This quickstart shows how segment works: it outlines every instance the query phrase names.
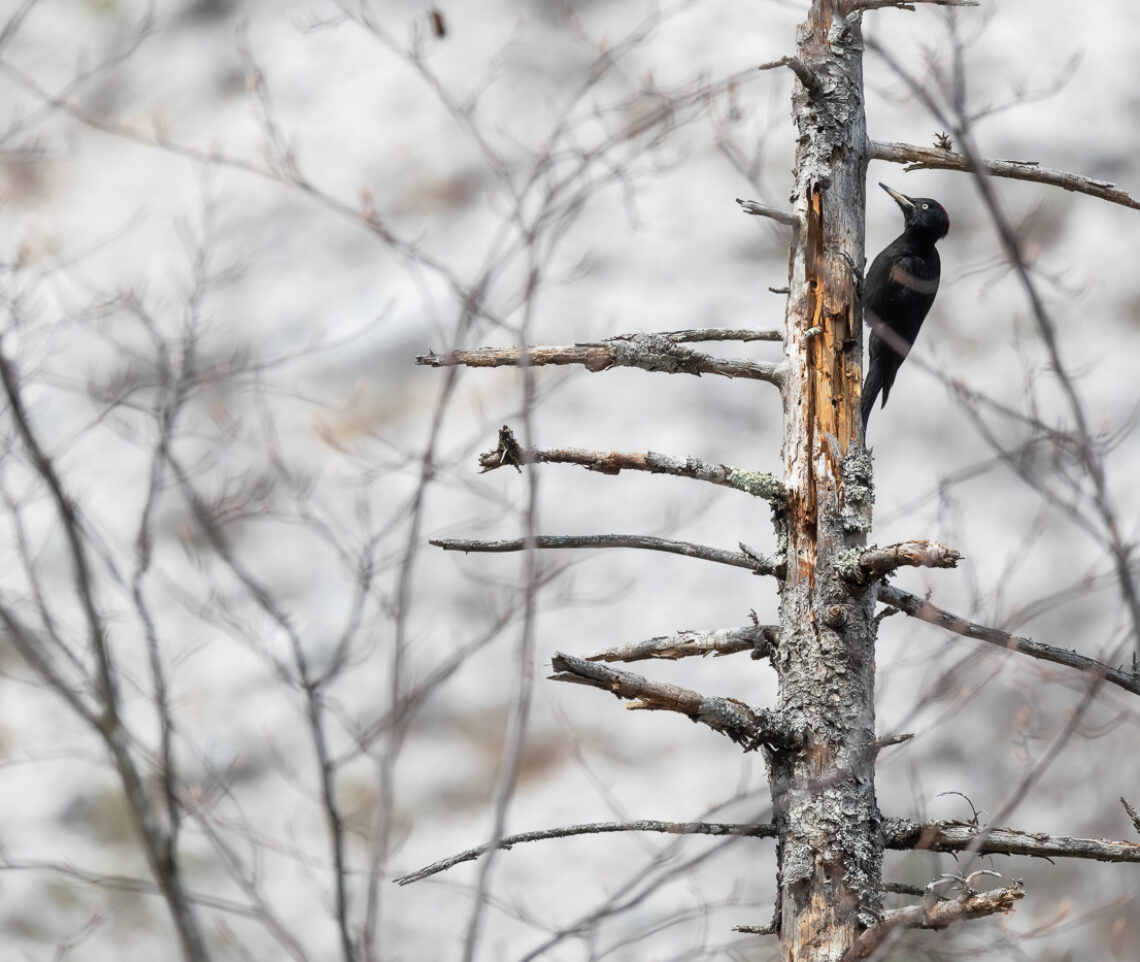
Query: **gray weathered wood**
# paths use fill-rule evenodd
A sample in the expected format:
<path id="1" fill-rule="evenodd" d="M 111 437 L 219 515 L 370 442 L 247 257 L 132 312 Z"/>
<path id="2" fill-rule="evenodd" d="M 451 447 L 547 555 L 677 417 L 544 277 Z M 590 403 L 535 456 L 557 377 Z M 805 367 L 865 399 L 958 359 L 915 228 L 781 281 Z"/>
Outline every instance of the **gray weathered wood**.
<path id="1" fill-rule="evenodd" d="M 780 645 L 770 658 L 779 676 L 778 710 L 787 723 L 813 734 L 807 748 L 768 752 L 771 790 L 778 833 L 779 899 L 777 916 L 783 958 L 800 962 L 838 962 L 862 930 L 874 924 L 880 903 L 882 849 L 874 784 L 874 589 L 846 582 L 836 572 L 839 556 L 863 544 L 870 521 L 869 465 L 860 434 L 861 331 L 851 264 L 862 264 L 867 138 L 862 97 L 862 40 L 859 14 L 842 19 L 830 0 L 815 0 L 800 30 L 796 60 L 812 75 L 806 87 L 799 72 L 792 103 L 798 135 L 793 209 L 799 225 L 791 257 L 786 322 L 786 365 L 783 385 L 787 568 L 780 609 Z"/>

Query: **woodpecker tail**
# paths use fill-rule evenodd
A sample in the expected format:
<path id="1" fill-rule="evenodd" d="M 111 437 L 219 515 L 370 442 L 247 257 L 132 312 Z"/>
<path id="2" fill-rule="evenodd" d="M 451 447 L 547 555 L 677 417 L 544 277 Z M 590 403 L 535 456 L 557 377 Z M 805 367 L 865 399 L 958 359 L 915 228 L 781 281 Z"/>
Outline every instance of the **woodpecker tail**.
<path id="1" fill-rule="evenodd" d="M 876 358 L 872 359 L 869 365 L 867 376 L 863 384 L 861 400 L 861 410 L 864 432 L 865 433 L 871 411 L 883 387 L 883 375 L 881 367 Z"/>

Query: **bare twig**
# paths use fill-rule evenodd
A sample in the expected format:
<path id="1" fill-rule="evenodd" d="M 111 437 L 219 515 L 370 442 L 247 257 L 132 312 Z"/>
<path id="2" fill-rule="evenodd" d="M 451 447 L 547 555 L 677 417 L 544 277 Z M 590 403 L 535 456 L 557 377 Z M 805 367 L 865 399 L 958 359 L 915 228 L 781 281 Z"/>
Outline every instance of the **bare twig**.
<path id="1" fill-rule="evenodd" d="M 633 673 L 618 669 L 609 668 L 594 662 L 557 652 L 551 661 L 557 674 L 550 676 L 552 680 L 581 684 L 610 691 L 618 697 L 631 700 L 628 708 L 677 712 L 726 735 L 749 752 L 764 745 L 788 746 L 799 742 L 797 734 L 775 713 L 765 709 L 753 708 L 733 699 L 707 696 L 675 685 L 651 681 Z"/>
<path id="2" fill-rule="evenodd" d="M 736 201 L 744 213 L 767 217 L 783 225 L 798 229 L 799 221 L 794 215 L 784 210 L 752 200 L 747 200 L 736 198 Z"/>
<path id="3" fill-rule="evenodd" d="M 973 172 L 979 169 L 992 176 L 1040 183 L 1058 187 L 1071 192 L 1077 192 L 1135 209 L 1140 209 L 1140 201 L 1112 183 L 1075 174 L 1066 171 L 1042 167 L 1035 161 L 1022 161 L 979 158 L 975 163 L 967 155 L 937 148 L 904 143 L 893 143 L 872 141 L 872 158 L 908 165 L 905 170 L 943 169 Z"/>
<path id="4" fill-rule="evenodd" d="M 1012 911 L 1014 902 L 1024 897 L 1024 887 L 1019 879 L 1011 886 L 980 893 L 966 887 L 958 898 L 946 901 L 930 901 L 924 904 L 884 912 L 880 922 L 863 932 L 843 956 L 843 962 L 856 962 L 867 958 L 895 932 L 911 929 L 942 929 L 958 922 Z"/>
<path id="5" fill-rule="evenodd" d="M 640 535 L 580 535 L 558 536 L 542 535 L 534 538 L 534 547 L 546 549 L 608 548 L 633 548 L 661 551 L 748 569 L 758 574 L 781 576 L 784 565 L 783 559 L 768 558 L 744 552 L 738 553 L 696 544 Z M 498 553 L 523 551 L 526 547 L 526 539 L 491 541 L 460 539 L 433 539 L 429 543 L 444 550 L 471 552 Z"/>
<path id="6" fill-rule="evenodd" d="M 776 830 L 773 824 L 747 824 L 688 822 L 673 822 L 654 820 L 641 820 L 630 822 L 607 822 L 583 824 L 517 834 L 502 838 L 499 843 L 499 849 L 508 850 L 521 843 L 592 834 L 636 832 L 648 832 L 683 835 L 733 836 L 765 838 L 775 838 Z M 480 846 L 456 854 L 411 873 L 395 878 L 396 885 L 406 885 L 421 880 L 465 862 L 474 860 L 487 851 L 487 846 Z"/>
<path id="7" fill-rule="evenodd" d="M 719 656 L 751 650 L 755 659 L 767 657 L 778 642 L 778 627 L 768 625 L 750 625 L 745 627 L 707 631 L 683 631 L 667 636 L 651 638 L 588 656 L 589 661 L 616 662 L 628 662 L 650 659 L 676 660 L 684 657 L 709 655 Z"/>
<path id="8" fill-rule="evenodd" d="M 12 13 L 0 31 L 0 50 L 4 49 L 14 38 L 24 20 L 39 0 L 24 0 L 21 6 Z"/>
<path id="9" fill-rule="evenodd" d="M 1140 694 L 1140 678 L 1129 672 L 1115 668 L 1073 651 L 1044 644 L 991 627 L 975 623 L 938 607 L 920 597 L 893 586 L 884 584 L 879 587 L 878 597 L 880 601 L 911 616 L 946 629 L 962 636 L 976 639 L 1041 660 L 1061 665 L 1102 677 L 1108 682 L 1134 694 Z"/>
<path id="10" fill-rule="evenodd" d="M 805 89 L 810 91 L 815 89 L 817 85 L 817 79 L 808 67 L 798 58 L 791 56 L 785 56 L 780 59 L 762 64 L 756 69 L 763 70 L 768 70 L 786 66 L 793 71 Z"/>
<path id="11" fill-rule="evenodd" d="M 327 728 L 328 718 L 320 679 L 312 670 L 302 637 L 294 621 L 266 586 L 257 578 L 236 553 L 226 533 L 197 491 L 184 465 L 167 449 L 167 463 L 204 536 L 217 555 L 255 603 L 279 628 L 288 642 L 296 675 L 289 680 L 303 693 L 305 714 L 316 759 L 321 802 L 329 836 L 335 893 L 335 914 L 344 962 L 355 962 L 356 952 L 349 926 L 349 905 L 346 827 L 338 796 L 335 767 L 329 743 Z"/>
<path id="12" fill-rule="evenodd" d="M 741 924 L 732 926 L 732 931 L 744 934 L 748 934 L 764 936 L 776 935 L 779 931 L 771 924 L 762 926 L 746 925 Z"/>
<path id="13" fill-rule="evenodd" d="M 876 755 L 883 749 L 908 742 L 914 739 L 914 733 L 902 733 L 883 737 L 876 740 L 872 749 Z"/>
<path id="14" fill-rule="evenodd" d="M 865 549 L 853 549 L 839 559 L 838 571 L 843 578 L 854 583 L 867 584 L 903 566 L 919 567 L 954 568 L 961 556 L 957 551 L 927 540 L 919 540 L 882 547 L 872 546 Z"/>
<path id="15" fill-rule="evenodd" d="M 732 378 L 745 378 L 779 384 L 783 369 L 776 363 L 712 357 L 677 345 L 666 336 L 655 334 L 640 334 L 614 341 L 585 343 L 563 346 L 540 346 L 524 348 L 482 348 L 469 351 L 452 351 L 442 355 L 431 353 L 415 357 L 417 364 L 435 367 L 462 366 L 477 367 L 568 365 L 581 365 L 591 372 L 598 372 L 617 367 L 629 367 L 652 372 L 720 375 Z"/>
<path id="16" fill-rule="evenodd" d="M 575 464 L 603 474 L 616 475 L 624 469 L 691 478 L 742 491 L 772 502 L 783 497 L 783 486 L 772 473 L 744 470 L 726 465 L 713 465 L 692 457 L 681 459 L 653 452 L 639 453 L 605 452 L 572 449 L 522 450 L 508 426 L 500 428 L 497 449 L 479 455 L 479 463 L 484 473 L 508 465 L 518 468 L 522 464 L 549 463 Z"/>
<path id="17" fill-rule="evenodd" d="M 6 871 L 27 872 L 44 872 L 97 888 L 148 895 L 162 894 L 161 887 L 149 879 L 87 870 L 67 861 L 28 860 L 11 858 L 6 854 L 0 851 L 0 868 Z M 258 920 L 260 910 L 258 906 L 245 904 L 216 895 L 190 891 L 186 895 L 193 904 L 235 916 Z"/>
<path id="18" fill-rule="evenodd" d="M 1122 795 L 1120 800 L 1135 830 L 1140 834 L 1140 815 L 1132 805 Z"/>

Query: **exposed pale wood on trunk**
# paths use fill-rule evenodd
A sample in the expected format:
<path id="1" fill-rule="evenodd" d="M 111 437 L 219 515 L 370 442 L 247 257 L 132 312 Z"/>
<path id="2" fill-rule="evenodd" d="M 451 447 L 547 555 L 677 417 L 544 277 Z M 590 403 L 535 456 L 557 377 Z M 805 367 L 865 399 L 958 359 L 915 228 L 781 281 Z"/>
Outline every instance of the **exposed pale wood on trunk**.
<path id="1" fill-rule="evenodd" d="M 780 607 L 780 647 L 771 657 L 780 681 L 778 710 L 787 723 L 812 733 L 811 744 L 803 750 L 769 751 L 770 780 L 777 824 L 780 892 L 777 916 L 783 959 L 798 962 L 838 962 L 862 931 L 875 922 L 880 900 L 882 851 L 874 786 L 874 590 L 842 580 L 836 568 L 841 554 L 863 545 L 870 520 L 870 467 L 860 439 L 861 336 L 853 273 L 847 263 L 862 264 L 867 141 L 862 99 L 862 41 L 858 15 L 845 21 L 833 19 L 833 3 L 815 0 L 801 29 L 796 59 L 814 78 L 807 88 L 798 81 L 792 100 L 799 135 L 793 209 L 800 224 L 790 262 L 786 336 L 787 367 L 783 386 L 787 569 Z"/>

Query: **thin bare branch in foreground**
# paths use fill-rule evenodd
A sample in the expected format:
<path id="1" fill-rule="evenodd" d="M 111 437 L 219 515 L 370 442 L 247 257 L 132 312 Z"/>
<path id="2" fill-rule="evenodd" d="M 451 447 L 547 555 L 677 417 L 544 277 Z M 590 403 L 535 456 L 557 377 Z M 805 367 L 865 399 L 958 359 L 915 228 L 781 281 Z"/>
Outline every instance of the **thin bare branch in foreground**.
<path id="1" fill-rule="evenodd" d="M 1086 177 L 1061 170 L 1042 167 L 1035 161 L 1027 161 L 979 159 L 978 164 L 982 171 L 992 176 L 1034 182 L 1059 187 L 1067 191 L 1081 193 L 1134 209 L 1140 209 L 1140 200 L 1109 182 Z M 969 156 L 938 148 L 904 143 L 893 143 L 873 141 L 871 147 L 873 158 L 906 165 L 906 171 L 933 169 L 959 170 L 973 172 Z"/>
<path id="2" fill-rule="evenodd" d="M 1140 677 L 1070 650 L 1044 644 L 994 628 L 973 622 L 938 607 L 922 598 L 891 585 L 884 584 L 879 586 L 878 597 L 880 601 L 913 617 L 941 627 L 962 636 L 979 640 L 1038 659 L 1103 677 L 1105 681 L 1134 694 L 1140 694 Z"/>
<path id="3" fill-rule="evenodd" d="M 557 674 L 550 676 L 552 680 L 581 684 L 610 691 L 618 697 L 631 700 L 630 709 L 661 710 L 677 712 L 726 735 L 750 752 L 764 745 L 786 746 L 799 742 L 798 736 L 777 714 L 768 710 L 753 708 L 733 699 L 708 696 L 674 685 L 651 681 L 631 672 L 606 667 L 595 662 L 556 652 L 551 662 Z"/>
<path id="4" fill-rule="evenodd" d="M 765 838 L 774 838 L 776 833 L 775 825 L 765 823 L 752 825 L 727 823 L 685 822 L 672 822 L 656 820 L 641 820 L 632 822 L 606 822 L 575 825 L 552 829 L 521 833 L 503 838 L 499 844 L 500 849 L 507 850 L 520 843 L 592 834 L 636 832 L 648 832 L 683 835 L 733 836 Z M 413 872 L 393 879 L 397 885 L 406 885 L 424 879 L 462 863 L 475 860 L 487 851 L 487 845 L 466 850 Z"/>
<path id="5" fill-rule="evenodd" d="M 88 538 L 75 501 L 66 492 L 54 461 L 40 442 L 28 416 L 17 371 L 4 353 L 5 344 L 0 343 L 0 378 L 10 414 L 36 474 L 48 488 L 68 545 L 75 591 L 85 618 L 87 641 L 96 665 L 98 713 L 93 723 L 112 758 L 148 865 L 166 901 L 184 957 L 189 962 L 207 962 L 210 956 L 200 925 L 189 897 L 179 860 L 170 842 L 172 828 L 164 824 L 151 795 L 123 719 L 117 673 L 104 620 L 96 596 L 96 574 L 89 555 Z M 52 669 L 50 661 L 35 656 L 28 663 L 40 669 L 46 681 L 88 721 L 94 715 L 75 692 Z M 18 626 L 13 613 L 5 611 L 3 620 L 10 630 Z"/>
<path id="6" fill-rule="evenodd" d="M 709 655 L 720 656 L 752 650 L 754 659 L 767 657 L 778 641 L 778 627 L 770 625 L 750 625 L 745 627 L 707 631 L 681 631 L 668 636 L 661 636 L 643 640 L 588 656 L 588 661 L 617 662 L 628 662 L 651 659 L 677 660 L 684 657 Z"/>
<path id="7" fill-rule="evenodd" d="M 927 903 L 884 912 L 882 921 L 863 932 L 843 957 L 843 962 L 856 962 L 867 958 L 884 944 L 896 932 L 912 929 L 942 929 L 959 922 L 1012 911 L 1014 902 L 1024 897 L 1025 891 L 1019 879 L 1013 885 L 980 893 L 966 887 L 957 898 L 946 901 L 931 901 Z"/>
<path id="8" fill-rule="evenodd" d="M 522 450 L 509 426 L 503 426 L 499 432 L 497 449 L 479 455 L 479 463 L 484 473 L 508 465 L 518 468 L 523 464 L 552 463 L 575 464 L 603 474 L 616 475 L 624 469 L 691 478 L 739 490 L 766 500 L 777 500 L 783 497 L 783 486 L 775 476 L 769 472 L 747 471 L 723 464 L 713 465 L 692 457 L 681 459 L 653 452 L 640 453 L 602 452 L 570 448 L 539 450 Z"/>
<path id="9" fill-rule="evenodd" d="M 608 548 L 634 548 L 666 552 L 748 569 L 758 574 L 781 576 L 784 569 L 783 559 L 762 556 L 754 553 L 732 552 L 701 545 L 648 536 L 632 535 L 582 535 L 554 536 L 544 535 L 534 538 L 534 547 L 546 549 Z M 517 552 L 526 549 L 526 539 L 490 541 L 459 539 L 433 539 L 429 543 L 444 550 L 483 553 Z"/>
<path id="10" fill-rule="evenodd" d="M 715 374 L 732 378 L 754 379 L 776 384 L 780 383 L 782 369 L 777 363 L 720 358 L 696 352 L 673 343 L 668 337 L 657 334 L 639 334 L 617 341 L 586 343 L 563 346 L 541 346 L 524 348 L 481 348 L 469 351 L 454 351 L 441 355 L 430 352 L 416 357 L 416 364 L 434 367 L 464 366 L 481 367 L 567 365 L 582 365 L 590 372 L 598 372 L 617 367 L 631 367 L 649 372 L 680 373 L 695 375 Z"/>

